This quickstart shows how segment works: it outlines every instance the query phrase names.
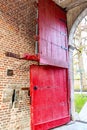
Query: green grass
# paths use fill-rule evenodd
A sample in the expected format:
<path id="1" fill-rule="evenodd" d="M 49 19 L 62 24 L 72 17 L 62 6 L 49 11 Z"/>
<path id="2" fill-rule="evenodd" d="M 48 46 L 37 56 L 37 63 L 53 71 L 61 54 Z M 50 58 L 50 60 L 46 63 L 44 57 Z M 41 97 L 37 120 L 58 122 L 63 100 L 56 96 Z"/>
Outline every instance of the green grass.
<path id="1" fill-rule="evenodd" d="M 87 95 L 85 94 L 75 94 L 75 111 L 79 113 L 82 108 L 87 101 Z"/>

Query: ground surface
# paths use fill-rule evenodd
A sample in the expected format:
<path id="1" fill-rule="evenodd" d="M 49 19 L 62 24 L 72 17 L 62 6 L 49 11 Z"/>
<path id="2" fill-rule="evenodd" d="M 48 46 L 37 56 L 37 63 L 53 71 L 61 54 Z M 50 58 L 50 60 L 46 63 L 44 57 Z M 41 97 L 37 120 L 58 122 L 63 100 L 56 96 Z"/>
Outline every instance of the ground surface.
<path id="1" fill-rule="evenodd" d="M 54 130 L 87 130 L 87 123 L 75 122 L 69 125 L 64 125 L 64 126 L 53 129 Z"/>
<path id="2" fill-rule="evenodd" d="M 75 91 L 75 108 L 76 112 L 78 112 L 79 113 L 84 105 L 87 101 L 87 92 L 83 92 L 82 94 L 78 92 L 77 94 Z"/>

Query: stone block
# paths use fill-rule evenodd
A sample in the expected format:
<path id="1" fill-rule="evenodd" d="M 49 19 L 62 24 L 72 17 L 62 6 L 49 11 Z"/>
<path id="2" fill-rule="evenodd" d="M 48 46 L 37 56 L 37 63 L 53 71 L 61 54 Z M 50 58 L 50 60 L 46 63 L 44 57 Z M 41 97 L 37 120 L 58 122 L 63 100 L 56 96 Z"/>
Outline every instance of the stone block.
<path id="1" fill-rule="evenodd" d="M 3 103 L 8 102 L 10 102 L 12 99 L 13 89 L 5 89 L 3 93 Z"/>

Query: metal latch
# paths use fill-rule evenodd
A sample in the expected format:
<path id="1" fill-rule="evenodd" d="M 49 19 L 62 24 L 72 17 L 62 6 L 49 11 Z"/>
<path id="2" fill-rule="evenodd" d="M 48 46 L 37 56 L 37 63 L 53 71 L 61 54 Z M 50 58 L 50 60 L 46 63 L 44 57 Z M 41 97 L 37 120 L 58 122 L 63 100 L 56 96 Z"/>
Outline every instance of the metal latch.
<path id="1" fill-rule="evenodd" d="M 61 46 L 61 48 L 67 51 L 68 49 L 68 48 Z"/>

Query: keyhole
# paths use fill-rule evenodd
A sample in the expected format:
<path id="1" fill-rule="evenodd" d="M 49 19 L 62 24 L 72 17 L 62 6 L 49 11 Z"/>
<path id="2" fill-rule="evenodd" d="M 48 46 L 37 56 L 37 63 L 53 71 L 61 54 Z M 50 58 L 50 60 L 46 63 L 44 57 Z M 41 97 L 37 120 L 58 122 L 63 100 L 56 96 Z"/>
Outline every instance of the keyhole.
<path id="1" fill-rule="evenodd" d="M 12 106 L 15 100 L 15 89 L 13 90 L 12 101 Z"/>

